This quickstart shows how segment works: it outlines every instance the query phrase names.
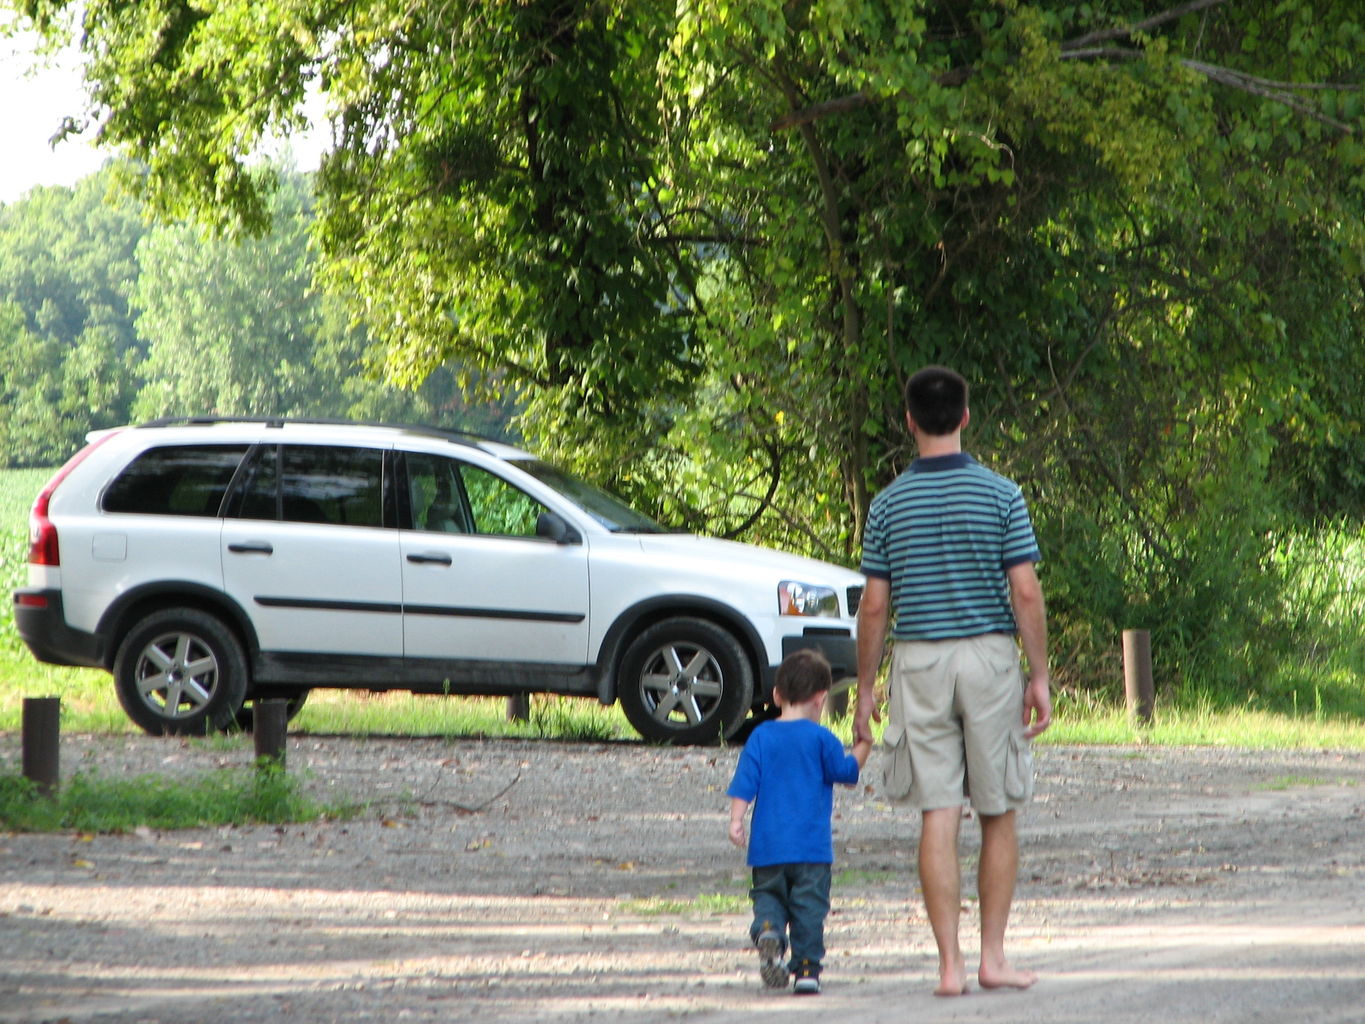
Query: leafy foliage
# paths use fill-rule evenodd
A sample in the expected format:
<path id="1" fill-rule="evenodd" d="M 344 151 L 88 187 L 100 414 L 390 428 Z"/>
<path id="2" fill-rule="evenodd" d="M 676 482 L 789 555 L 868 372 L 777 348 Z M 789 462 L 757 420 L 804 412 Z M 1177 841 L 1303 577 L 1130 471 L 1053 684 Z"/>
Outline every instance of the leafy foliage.
<path id="1" fill-rule="evenodd" d="M 314 288 L 315 256 L 308 237 L 315 220 L 308 180 L 283 170 L 270 197 L 271 229 L 261 236 L 230 240 L 183 222 L 148 226 L 142 205 L 108 190 L 114 167 L 69 188 L 42 188 L 0 210 L 0 426 L 6 465 L 51 466 L 66 460 L 91 429 L 173 415 L 298 415 L 443 422 L 494 435 L 506 434 L 511 402 L 471 404 L 457 385 L 455 367 L 444 367 L 406 388 L 383 382 L 368 361 L 369 336 L 355 325 L 339 300 Z"/>
<path id="2" fill-rule="evenodd" d="M 327 100 L 335 145 L 319 173 L 319 277 L 379 344 L 373 359 L 389 379 L 413 385 L 454 360 L 463 388 L 520 399 L 527 439 L 671 520 L 854 562 L 867 502 L 911 457 L 900 406 L 902 381 L 925 362 L 950 362 L 974 381 L 972 449 L 1027 487 L 1044 541 L 1051 606 L 1064 653 L 1062 680 L 1091 682 L 1109 675 L 1117 630 L 1140 621 L 1155 627 L 1168 684 L 1194 679 L 1225 687 L 1256 676 L 1281 618 L 1272 539 L 1292 521 L 1363 514 L 1361 411 L 1365 169 L 1360 64 L 1365 28 L 1354 0 L 1295 0 L 1256 6 L 1213 0 L 1182 3 L 889 0 L 703 0 L 675 7 L 610 0 L 530 0 L 507 4 L 403 6 L 386 0 L 319 9 L 290 3 L 89 0 L 81 26 L 101 141 L 125 147 L 147 166 L 135 184 L 164 211 L 192 210 L 220 229 L 263 230 L 274 182 L 248 160 L 260 138 L 296 127 L 304 88 L 314 83 Z M 52 35 L 61 32 L 68 0 L 17 0 L 15 7 Z"/>
<path id="3" fill-rule="evenodd" d="M 87 430 L 122 422 L 133 394 L 142 347 L 134 332 L 127 299 L 135 272 L 134 251 L 145 229 L 136 203 L 108 198 L 104 176 L 91 176 L 74 189 L 38 188 L 23 201 L 0 207 L 0 434 L 8 466 L 46 466 L 65 460 Z"/>

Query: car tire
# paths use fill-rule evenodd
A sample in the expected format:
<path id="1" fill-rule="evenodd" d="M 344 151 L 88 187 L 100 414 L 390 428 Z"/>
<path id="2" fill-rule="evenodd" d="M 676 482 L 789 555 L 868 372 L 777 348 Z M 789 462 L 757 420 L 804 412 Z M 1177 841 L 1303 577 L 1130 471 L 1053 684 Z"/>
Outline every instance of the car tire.
<path id="1" fill-rule="evenodd" d="M 236 713 L 234 717 L 236 727 L 245 732 L 252 732 L 254 728 L 255 714 L 254 708 L 257 701 L 271 699 L 286 699 L 286 721 L 292 721 L 304 706 L 310 693 L 309 689 L 290 689 L 286 691 L 259 693 L 249 696 Z"/>
<path id="2" fill-rule="evenodd" d="M 119 647 L 113 668 L 116 691 L 124 710 L 137 725 L 152 735 L 202 735 L 209 731 L 230 729 L 242 705 L 247 688 L 247 664 L 241 643 L 231 629 L 217 616 L 194 609 L 166 609 L 146 615 L 127 633 Z"/>
<path id="3" fill-rule="evenodd" d="M 708 620 L 675 616 L 646 628 L 632 640 L 622 656 L 618 678 L 618 698 L 629 722 L 647 740 L 680 745 L 713 744 L 727 740 L 740 729 L 749 711 L 754 691 L 754 672 L 744 649 L 733 634 Z"/>

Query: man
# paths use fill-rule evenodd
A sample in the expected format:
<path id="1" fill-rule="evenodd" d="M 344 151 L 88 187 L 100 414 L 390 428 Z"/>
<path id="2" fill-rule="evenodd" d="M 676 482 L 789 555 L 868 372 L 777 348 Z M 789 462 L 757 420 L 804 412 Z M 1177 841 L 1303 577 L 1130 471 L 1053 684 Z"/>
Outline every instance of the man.
<path id="1" fill-rule="evenodd" d="M 1034 566 L 1040 557 L 1024 501 L 1017 485 L 981 466 L 962 450 L 961 435 L 969 420 L 968 385 L 960 375 L 942 366 L 916 372 L 906 386 L 906 416 L 920 456 L 872 502 L 865 532 L 862 570 L 868 579 L 859 613 L 856 739 L 870 738 L 876 702 L 875 684 L 891 614 L 894 618 L 888 735 L 903 734 L 908 752 L 909 803 L 923 812 L 918 872 L 939 956 L 938 996 L 957 996 L 968 991 L 968 976 L 958 937 L 961 902 L 958 841 L 963 802 L 969 798 L 983 830 L 977 883 L 981 918 L 981 951 L 977 978 L 982 988 L 1029 988 L 1037 975 L 1011 966 L 1004 953 L 1004 938 L 1019 865 L 1015 813 L 1032 795 L 1032 764 L 1028 741 L 1049 727 L 1051 712 L 1044 599 Z M 1026 684 L 1020 670 L 1016 635 L 1029 666 Z"/>

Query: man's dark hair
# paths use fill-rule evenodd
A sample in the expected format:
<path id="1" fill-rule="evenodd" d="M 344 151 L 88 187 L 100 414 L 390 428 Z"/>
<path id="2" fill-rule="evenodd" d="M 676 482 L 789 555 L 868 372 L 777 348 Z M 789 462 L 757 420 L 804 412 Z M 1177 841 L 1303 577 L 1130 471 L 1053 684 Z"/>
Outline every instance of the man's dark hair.
<path id="1" fill-rule="evenodd" d="M 960 374 L 944 366 L 929 366 L 915 373 L 905 387 L 905 406 L 916 425 L 927 434 L 938 436 L 950 434 L 959 427 L 968 404 L 968 384 Z"/>
<path id="2" fill-rule="evenodd" d="M 833 683 L 831 667 L 824 655 L 814 649 L 800 649 L 787 656 L 779 666 L 775 677 L 774 688 L 787 704 L 802 704 L 818 694 L 829 690 Z"/>

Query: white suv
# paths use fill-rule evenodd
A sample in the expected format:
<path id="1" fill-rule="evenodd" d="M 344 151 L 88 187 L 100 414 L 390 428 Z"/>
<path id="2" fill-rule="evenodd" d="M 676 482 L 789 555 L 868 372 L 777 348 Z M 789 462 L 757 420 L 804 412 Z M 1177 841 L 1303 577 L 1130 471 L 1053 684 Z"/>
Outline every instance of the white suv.
<path id="1" fill-rule="evenodd" d="M 793 649 L 816 646 L 831 660 L 836 679 L 855 672 L 855 616 L 864 578 L 847 568 L 748 545 L 669 532 L 614 498 L 515 448 L 465 435 L 422 428 L 276 419 L 187 419 L 100 432 L 41 491 L 32 510 L 29 586 L 14 593 L 17 628 L 35 657 L 49 663 L 99 667 L 112 672 L 120 701 L 132 720 L 151 733 L 197 733 L 249 723 L 253 699 L 283 696 L 295 711 L 315 687 L 490 695 L 544 692 L 619 700 L 629 721 L 648 740 L 700 744 L 731 737 L 769 697 L 775 666 Z"/>

